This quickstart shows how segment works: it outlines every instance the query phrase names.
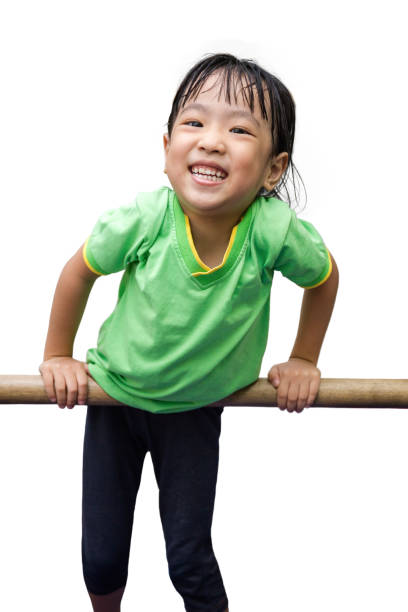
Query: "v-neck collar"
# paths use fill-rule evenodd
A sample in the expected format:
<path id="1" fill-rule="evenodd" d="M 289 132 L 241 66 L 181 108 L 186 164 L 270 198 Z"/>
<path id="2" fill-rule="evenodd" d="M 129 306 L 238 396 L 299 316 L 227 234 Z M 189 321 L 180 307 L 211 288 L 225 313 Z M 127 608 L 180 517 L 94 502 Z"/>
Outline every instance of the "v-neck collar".
<path id="1" fill-rule="evenodd" d="M 175 193 L 173 195 L 173 209 L 176 233 L 176 237 L 179 249 L 184 262 L 192 277 L 194 277 L 202 286 L 206 286 L 223 277 L 235 264 L 245 242 L 250 224 L 252 219 L 252 205 L 246 210 L 241 220 L 232 230 L 228 246 L 225 252 L 222 263 L 214 268 L 209 268 L 200 258 L 195 247 L 191 231 L 189 219 L 185 214 L 179 202 Z"/>

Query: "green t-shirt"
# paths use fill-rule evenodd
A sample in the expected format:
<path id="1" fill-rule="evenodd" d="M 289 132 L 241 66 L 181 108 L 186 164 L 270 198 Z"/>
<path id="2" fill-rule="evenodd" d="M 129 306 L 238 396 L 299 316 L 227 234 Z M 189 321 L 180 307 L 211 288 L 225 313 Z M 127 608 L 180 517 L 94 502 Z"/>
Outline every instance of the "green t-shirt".
<path id="1" fill-rule="evenodd" d="M 96 381 L 109 395 L 123 403 L 155 413 L 179 412 L 198 408 L 219 400 L 258 379 L 268 334 L 271 284 L 276 269 L 300 286 L 310 288 L 323 283 L 331 273 L 330 256 L 320 236 L 311 224 L 298 218 L 287 204 L 277 199 L 260 197 L 255 200 L 234 228 L 222 264 L 211 269 L 201 261 L 194 246 L 188 218 L 184 213 L 173 190 L 164 187 L 156 191 L 139 194 L 132 204 L 107 212 L 100 217 L 84 247 L 84 259 L 92 271 L 104 275 L 124 270 L 116 307 L 100 329 L 97 347 L 89 350 L 87 356 L 90 372 Z"/>

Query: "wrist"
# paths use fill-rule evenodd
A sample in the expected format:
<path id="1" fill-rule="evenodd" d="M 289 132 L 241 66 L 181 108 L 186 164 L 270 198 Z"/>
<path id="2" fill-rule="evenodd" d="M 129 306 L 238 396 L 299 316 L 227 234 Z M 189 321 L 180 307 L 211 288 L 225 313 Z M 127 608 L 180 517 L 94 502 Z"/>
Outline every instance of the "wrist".
<path id="1" fill-rule="evenodd" d="M 318 359 L 312 356 L 307 356 L 303 355 L 295 354 L 292 353 L 289 358 L 289 362 L 291 360 L 299 360 L 306 361 L 317 367 L 317 363 Z"/>
<path id="2" fill-rule="evenodd" d="M 44 353 L 43 360 L 44 361 L 57 358 L 72 358 L 72 354 L 66 353 Z"/>

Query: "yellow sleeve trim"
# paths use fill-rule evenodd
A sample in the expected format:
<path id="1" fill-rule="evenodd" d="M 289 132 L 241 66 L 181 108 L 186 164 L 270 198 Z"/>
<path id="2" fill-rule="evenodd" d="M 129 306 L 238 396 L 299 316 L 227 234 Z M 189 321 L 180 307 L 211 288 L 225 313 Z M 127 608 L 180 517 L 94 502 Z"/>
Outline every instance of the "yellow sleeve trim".
<path id="1" fill-rule="evenodd" d="M 332 260 L 329 252 L 327 249 L 327 253 L 329 260 L 329 268 L 327 273 L 323 279 L 319 282 L 315 284 L 316 285 L 301 287 L 305 289 L 310 289 L 315 288 L 323 284 L 328 279 L 331 274 L 332 270 Z"/>
<path id="2" fill-rule="evenodd" d="M 226 250 L 221 264 L 213 268 L 211 268 L 204 263 L 201 259 L 195 247 L 192 235 L 191 228 L 188 216 L 184 215 L 185 219 L 187 236 L 190 247 L 195 258 L 199 265 L 207 271 L 203 272 L 199 271 L 199 272 L 192 273 L 192 276 L 206 275 L 211 273 L 221 268 L 225 263 L 232 248 L 235 238 L 238 226 L 239 225 L 234 226 L 232 230 L 228 246 Z"/>
<path id="3" fill-rule="evenodd" d="M 95 269 L 90 263 L 88 259 L 86 254 L 86 250 L 89 239 L 89 237 L 84 244 L 82 254 L 83 252 L 83 258 L 85 263 L 90 270 L 94 273 L 100 276 L 103 275 L 103 274 Z"/>

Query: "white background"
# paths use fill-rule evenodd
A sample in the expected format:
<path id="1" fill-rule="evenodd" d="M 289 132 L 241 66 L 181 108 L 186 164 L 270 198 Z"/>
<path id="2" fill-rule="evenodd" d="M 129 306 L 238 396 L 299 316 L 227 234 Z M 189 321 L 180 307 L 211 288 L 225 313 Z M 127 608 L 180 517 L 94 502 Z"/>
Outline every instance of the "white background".
<path id="1" fill-rule="evenodd" d="M 1 212 L 0 237 L 1 261 L 0 374 L 35 374 L 41 359 L 53 292 L 61 268 L 88 235 L 97 217 L 106 209 L 127 203 L 139 192 L 167 184 L 163 169 L 162 138 L 176 87 L 188 68 L 206 53 L 224 51 L 255 59 L 284 80 L 296 99 L 298 114 L 295 160 L 308 190 L 308 205 L 300 215 L 316 225 L 337 260 L 341 277 L 339 295 L 319 364 L 324 377 L 406 378 L 406 151 L 407 135 L 406 21 L 402 2 L 258 2 L 131 2 L 3 1 L 0 17 L 1 96 L 0 100 Z M 408 608 L 407 446 L 408 410 L 311 409 L 297 416 L 271 408 L 231 407 L 224 410 L 219 476 L 213 530 L 214 544 L 233 612 L 260 610 L 286 612 L 405 612 Z M 66 612 L 91 610 L 82 577 L 80 549 L 82 447 L 85 409 L 61 410 L 54 406 L 1 406 L 1 602 L 6 611 L 36 610 Z M 122 610 L 180 612 L 184 607 L 168 577 L 158 506 L 158 492 L 148 454 L 136 506 L 128 584 Z M 265 376 L 271 364 L 286 360 L 295 336 L 302 291 L 277 274 L 273 287 L 270 337 L 261 375 Z M 96 282 L 77 338 L 75 355 L 82 360 L 88 347 L 95 345 L 98 327 L 114 306 L 119 275 Z"/>

